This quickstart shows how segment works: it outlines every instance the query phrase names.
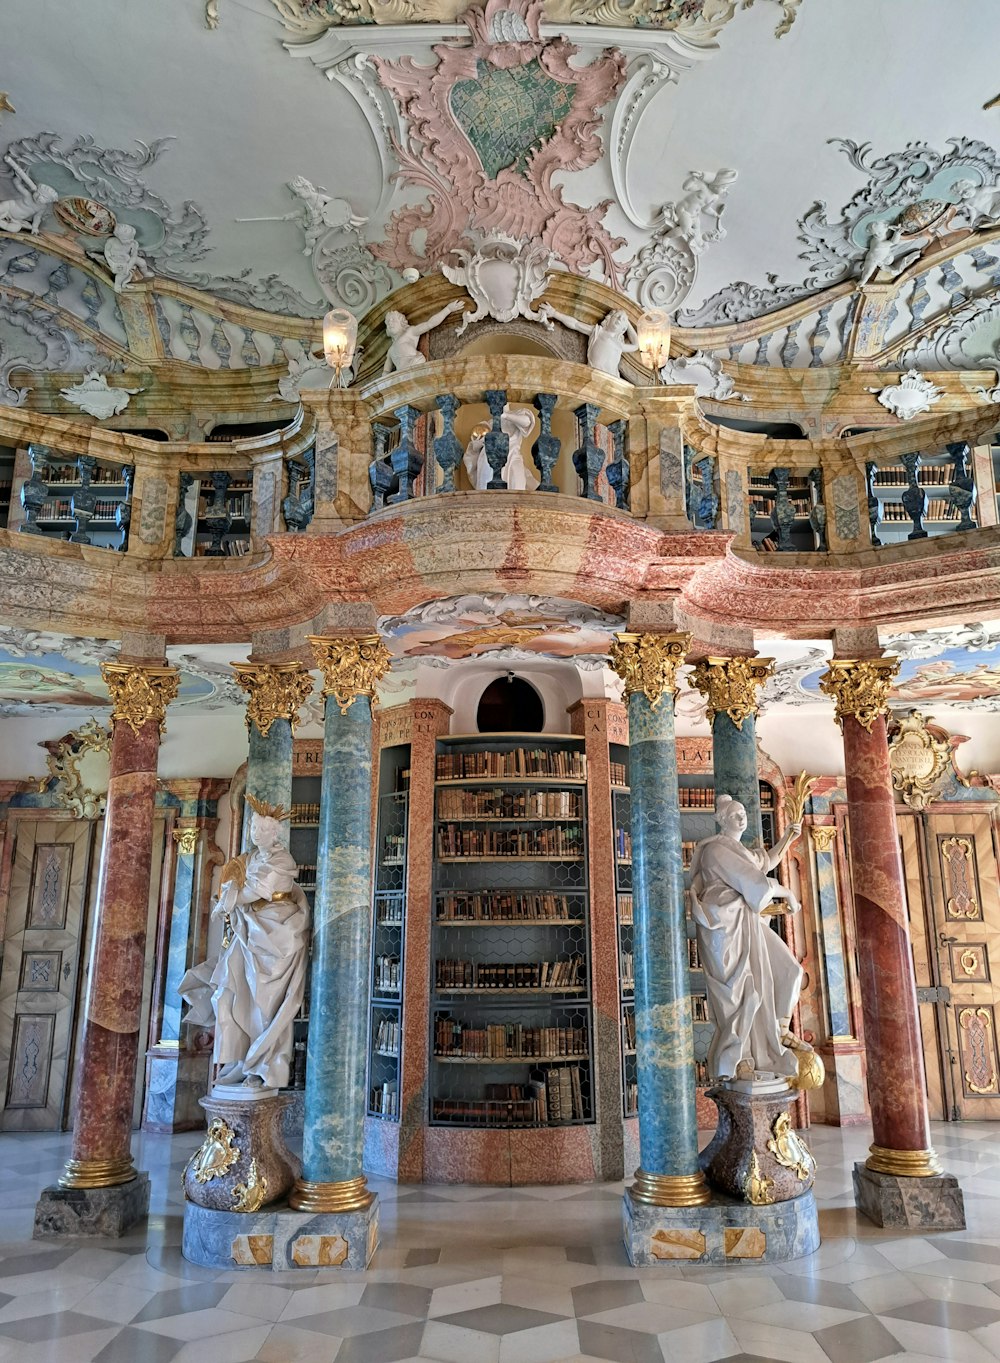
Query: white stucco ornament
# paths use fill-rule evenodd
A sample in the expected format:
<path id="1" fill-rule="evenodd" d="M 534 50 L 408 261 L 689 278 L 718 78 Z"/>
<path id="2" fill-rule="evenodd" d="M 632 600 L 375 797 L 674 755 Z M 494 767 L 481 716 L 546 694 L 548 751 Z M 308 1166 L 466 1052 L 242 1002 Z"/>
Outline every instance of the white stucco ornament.
<path id="1" fill-rule="evenodd" d="M 476 311 L 466 313 L 455 334 L 461 335 L 469 325 L 489 317 L 501 322 L 508 322 L 519 316 L 551 326 L 533 305 L 546 289 L 548 272 L 557 265 L 557 257 L 539 242 L 523 242 L 503 234 L 497 234 L 486 239 L 474 253 L 460 247 L 449 253 L 460 260 L 458 266 L 441 262 L 441 271 L 449 281 L 463 287 L 476 304 Z"/>
<path id="2" fill-rule="evenodd" d="M 700 350 L 689 356 L 670 360 L 660 371 L 661 380 L 667 385 L 694 385 L 696 396 L 721 401 L 737 398 L 748 402 L 748 396 L 735 390 L 732 378 L 723 371 L 721 359 Z"/>
<path id="3" fill-rule="evenodd" d="M 136 228 L 128 222 L 118 221 L 103 247 L 102 253 L 103 259 L 112 277 L 114 292 L 119 293 L 138 278 L 151 278 L 153 273 L 140 251 L 136 238 Z"/>
<path id="4" fill-rule="evenodd" d="M 301 388 L 329 387 L 332 372 L 325 361 L 306 355 L 299 358 L 294 357 L 289 360 L 287 374 L 278 380 L 278 395 L 272 397 L 269 401 L 299 402 L 301 397 Z"/>
<path id="5" fill-rule="evenodd" d="M 19 197 L 0 201 L 0 230 L 11 232 L 26 230 L 33 235 L 38 235 L 42 218 L 47 208 L 55 203 L 59 196 L 57 191 L 49 185 L 36 183 L 18 163 L 9 154 L 2 158 L 11 171 Z"/>
<path id="6" fill-rule="evenodd" d="M 86 413 L 100 420 L 104 420 L 121 413 L 128 406 L 131 396 L 141 392 L 141 388 L 109 387 L 106 376 L 90 369 L 79 384 L 67 389 L 60 390 L 62 398 Z"/>
<path id="7" fill-rule="evenodd" d="M 915 369 L 909 369 L 897 383 L 880 388 L 869 387 L 867 391 L 877 396 L 877 401 L 901 420 L 910 419 L 926 411 L 943 396 L 943 391 Z"/>

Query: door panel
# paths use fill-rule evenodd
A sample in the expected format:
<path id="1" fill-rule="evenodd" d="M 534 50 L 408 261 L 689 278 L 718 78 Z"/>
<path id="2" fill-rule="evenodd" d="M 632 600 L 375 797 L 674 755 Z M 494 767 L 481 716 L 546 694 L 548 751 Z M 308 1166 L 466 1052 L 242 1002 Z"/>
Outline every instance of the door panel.
<path id="1" fill-rule="evenodd" d="M 94 830 L 91 822 L 44 820 L 15 820 L 16 845 L 12 870 L 3 963 L 0 977 L 0 1072 L 7 1075 L 0 1125 L 1 1130 L 60 1130 L 63 1123 L 80 960 L 83 912 L 87 897 Z"/>
<path id="2" fill-rule="evenodd" d="M 1000 1060 L 998 1056 L 996 1008 L 1000 998 L 992 970 L 1000 968 L 1000 900 L 994 830 L 989 813 L 961 812 L 928 815 L 927 838 L 935 943 L 940 965 L 941 981 L 950 995 L 945 1013 L 946 1047 L 955 1061 L 951 1066 L 953 1115 L 964 1119 L 1000 1119 Z"/>
<path id="3" fill-rule="evenodd" d="M 940 996 L 938 987 L 936 950 L 925 901 L 926 876 L 921 853 L 922 831 L 919 816 L 897 812 L 911 945 L 924 1056 L 929 1112 L 932 1119 L 945 1119 L 947 1110 L 947 1078 L 941 1036 Z"/>

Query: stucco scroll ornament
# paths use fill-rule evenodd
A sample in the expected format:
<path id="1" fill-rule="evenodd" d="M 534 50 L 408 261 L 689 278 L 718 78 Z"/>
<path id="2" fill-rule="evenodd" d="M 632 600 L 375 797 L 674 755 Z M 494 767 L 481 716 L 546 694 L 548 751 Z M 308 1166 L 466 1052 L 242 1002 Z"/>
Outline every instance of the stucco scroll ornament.
<path id="1" fill-rule="evenodd" d="M 943 396 L 943 391 L 915 369 L 910 369 L 899 379 L 898 383 L 881 387 L 868 387 L 867 391 L 875 395 L 880 404 L 901 420 L 910 419 L 926 411 Z"/>
<path id="2" fill-rule="evenodd" d="M 312 645 L 317 664 L 323 675 L 323 697 L 332 696 L 344 715 L 359 696 L 373 697 L 377 683 L 388 671 L 393 657 L 378 635 L 351 638 L 308 636 L 308 642 Z"/>
<path id="3" fill-rule="evenodd" d="M 689 293 L 697 274 L 697 260 L 709 244 L 726 236 L 722 221 L 726 195 L 739 174 L 731 168 L 721 168 L 714 176 L 702 171 L 691 171 L 683 183 L 684 195 L 674 203 L 665 204 L 651 225 L 653 238 L 639 251 L 628 272 L 627 282 L 637 288 L 637 298 L 642 307 L 676 308 Z"/>
<path id="4" fill-rule="evenodd" d="M 475 311 L 467 311 L 455 333 L 459 336 L 472 324 L 488 317 L 501 322 L 508 322 L 519 316 L 550 326 L 544 310 L 532 306 L 546 289 L 549 271 L 559 263 L 556 254 L 538 242 L 522 242 L 502 232 L 488 237 L 474 252 L 458 246 L 448 254 L 458 259 L 458 264 L 440 261 L 440 270 L 449 281 L 465 289 L 476 305 Z"/>
<path id="5" fill-rule="evenodd" d="M 245 720 L 249 732 L 254 725 L 262 737 L 267 737 L 276 719 L 289 720 L 293 733 L 298 721 L 298 710 L 312 692 L 313 678 L 299 662 L 271 664 L 232 663 L 236 682 L 248 695 Z"/>
<path id="6" fill-rule="evenodd" d="M 100 420 L 105 420 L 119 414 L 126 409 L 131 397 L 141 392 L 141 388 L 110 387 L 106 376 L 95 370 L 89 370 L 82 381 L 73 387 L 60 390 L 60 394 L 65 400 L 86 413 Z"/>
<path id="7" fill-rule="evenodd" d="M 899 669 L 899 660 L 894 657 L 878 657 L 867 659 L 829 659 L 828 670 L 817 679 L 820 690 L 835 700 L 836 718 L 841 725 L 848 716 L 853 716 L 870 735 L 877 717 L 886 713 L 889 692 Z"/>
<path id="8" fill-rule="evenodd" d="M 952 745 L 949 741 L 935 737 L 928 729 L 925 717 L 916 710 L 911 710 L 908 715 L 901 719 L 889 743 L 889 757 L 894 789 L 901 792 L 904 803 L 915 810 L 923 810 L 934 797 L 952 762 Z"/>
<path id="9" fill-rule="evenodd" d="M 11 171 L 19 197 L 0 201 L 0 230 L 11 232 L 26 230 L 32 235 L 37 235 L 46 209 L 55 203 L 59 196 L 57 191 L 49 185 L 36 183 L 9 152 L 2 158 Z"/>
<path id="10" fill-rule="evenodd" d="M 683 663 L 690 640 L 690 634 L 643 634 L 625 632 L 617 634 L 609 652 L 611 666 L 624 681 L 624 696 L 626 700 L 633 694 L 644 694 L 652 710 L 657 709 L 666 694 L 675 695 L 677 690 L 677 673 Z"/>
<path id="11" fill-rule="evenodd" d="M 104 811 L 109 773 L 110 732 L 93 718 L 60 739 L 42 744 L 47 750 L 48 775 L 39 782 L 39 792 L 43 792 L 51 779 L 54 783 L 52 795 L 58 806 L 68 810 L 78 818 L 91 819 L 99 817 Z"/>
<path id="12" fill-rule="evenodd" d="M 150 720 L 157 721 L 161 735 L 164 731 L 166 707 L 177 696 L 179 688 L 179 673 L 176 668 L 164 666 L 159 667 L 122 663 L 101 662 L 100 667 L 101 675 L 110 693 L 113 707 L 112 722 L 125 722 L 135 734 Z"/>
<path id="13" fill-rule="evenodd" d="M 664 383 L 670 385 L 694 385 L 696 396 L 718 401 L 734 399 L 749 401 L 749 395 L 736 391 L 732 377 L 724 372 L 720 358 L 699 350 L 690 356 L 672 359 L 662 367 L 660 374 Z"/>

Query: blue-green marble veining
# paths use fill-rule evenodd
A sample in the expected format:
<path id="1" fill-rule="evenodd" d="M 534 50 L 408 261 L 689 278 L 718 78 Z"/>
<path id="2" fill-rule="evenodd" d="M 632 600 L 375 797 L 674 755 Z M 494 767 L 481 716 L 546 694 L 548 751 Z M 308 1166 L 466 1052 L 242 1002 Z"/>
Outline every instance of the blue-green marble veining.
<path id="1" fill-rule="evenodd" d="M 177 988 L 187 968 L 193 902 L 195 853 L 177 853 L 172 907 L 168 940 L 160 1041 L 179 1041 L 182 1002 Z"/>
<path id="2" fill-rule="evenodd" d="M 848 1036 L 852 1033 L 845 967 L 842 927 L 833 851 L 823 851 L 816 849 L 817 878 L 816 882 L 823 950 L 822 955 L 826 986 L 827 1021 L 830 1036 Z"/>
<path id="3" fill-rule="evenodd" d="M 342 716 L 334 698 L 327 698 L 326 707 L 314 923 L 303 1150 L 303 1179 L 315 1182 L 342 1182 L 361 1175 L 365 1107 L 365 1076 L 371 908 L 371 711 L 369 698 L 360 696 Z"/>
<path id="4" fill-rule="evenodd" d="M 293 741 L 291 723 L 286 719 L 277 719 L 272 722 L 267 737 L 262 737 L 255 724 L 250 726 L 246 791 L 264 801 L 290 809 L 292 800 Z M 287 848 L 290 839 L 289 823 L 285 820 L 281 826 L 281 840 Z M 244 845 L 248 827 L 249 813 L 246 812 L 244 827 Z"/>
<path id="5" fill-rule="evenodd" d="M 763 839 L 756 746 L 755 720 L 752 715 L 744 719 L 740 730 L 726 712 L 718 712 L 713 718 L 713 766 L 716 797 L 727 793 L 746 807 L 748 824 L 742 840 L 749 846 L 761 846 Z"/>
<path id="6" fill-rule="evenodd" d="M 684 912 L 680 816 L 672 696 L 665 696 L 654 712 L 643 694 L 632 694 L 629 702 L 634 921 L 636 1047 L 641 1168 L 648 1173 L 673 1176 L 695 1174 L 698 1169 L 693 1049 Z"/>

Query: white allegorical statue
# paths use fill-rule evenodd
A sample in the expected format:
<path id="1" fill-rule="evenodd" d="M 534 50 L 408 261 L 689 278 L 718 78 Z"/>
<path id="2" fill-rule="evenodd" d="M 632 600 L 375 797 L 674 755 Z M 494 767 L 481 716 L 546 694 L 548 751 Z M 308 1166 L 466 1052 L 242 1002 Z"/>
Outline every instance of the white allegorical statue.
<path id="1" fill-rule="evenodd" d="M 638 351 L 638 339 L 624 311 L 620 309 L 612 309 L 600 322 L 590 325 L 543 304 L 539 310 L 543 322 L 553 317 L 569 329 L 588 336 L 587 362 L 590 367 L 618 378 L 623 353 Z"/>
<path id="2" fill-rule="evenodd" d="M 293 1046 L 293 1023 L 303 1001 L 307 961 L 310 906 L 296 880 L 297 866 L 288 850 L 279 842 L 280 822 L 289 817 L 289 812 L 248 795 L 246 800 L 252 811 L 249 833 L 253 850 L 233 858 L 223 870 L 221 891 L 211 916 L 225 919 L 223 943 L 217 960 L 187 971 L 178 990 L 202 1019 L 208 992 L 215 1019 L 214 1061 L 222 1067 L 215 1084 L 270 1090 L 288 1087 Z"/>
<path id="3" fill-rule="evenodd" d="M 46 184 L 37 184 L 9 154 L 2 159 L 10 168 L 20 197 L 0 201 L 0 230 L 16 232 L 26 229 L 30 234 L 37 235 L 45 210 L 59 199 L 58 191 Z"/>
<path id="4" fill-rule="evenodd" d="M 698 843 L 691 867 L 691 902 L 711 1018 L 716 1029 L 707 1060 L 712 1080 L 748 1079 L 767 1074 L 794 1079 L 798 1072 L 797 1051 L 812 1050 L 790 1032 L 790 1020 L 799 997 L 804 972 L 790 949 L 768 925 L 767 917 L 780 911 L 774 901 L 786 901 L 790 913 L 800 908 L 793 893 L 769 875 L 801 830 L 801 823 L 792 823 L 772 850 L 749 848 L 739 841 L 748 824 L 745 806 L 724 793 L 717 800 L 715 817 L 721 832 Z"/>
<path id="5" fill-rule="evenodd" d="M 522 443 L 532 430 L 535 418 L 532 410 L 525 407 L 511 407 L 508 403 L 504 408 L 500 424 L 502 431 L 508 435 L 508 456 L 500 475 L 510 491 L 534 491 L 538 486 L 538 480 L 527 468 L 522 452 Z M 474 427 L 462 461 L 475 490 L 485 490 L 493 475 L 485 450 L 485 436 L 492 428 L 488 421 Z"/>
<path id="6" fill-rule="evenodd" d="M 403 313 L 391 309 L 386 315 L 384 323 L 390 342 L 382 374 L 387 375 L 393 371 L 401 371 L 426 362 L 425 356 L 418 350 L 418 342 L 423 335 L 435 329 L 451 314 L 464 308 L 463 300 L 453 300 L 424 322 L 419 324 L 411 324 Z"/>
<path id="7" fill-rule="evenodd" d="M 893 277 L 899 274 L 919 257 L 921 249 L 910 249 L 909 245 L 901 241 L 900 231 L 883 219 L 874 219 L 869 226 L 869 245 L 860 267 L 859 284 L 864 287 L 879 271 L 891 271 Z"/>

